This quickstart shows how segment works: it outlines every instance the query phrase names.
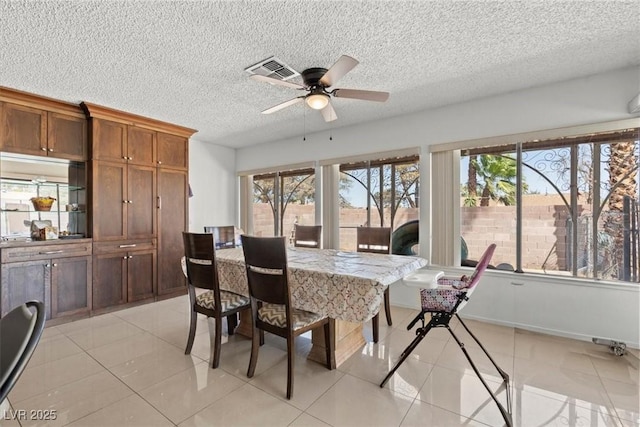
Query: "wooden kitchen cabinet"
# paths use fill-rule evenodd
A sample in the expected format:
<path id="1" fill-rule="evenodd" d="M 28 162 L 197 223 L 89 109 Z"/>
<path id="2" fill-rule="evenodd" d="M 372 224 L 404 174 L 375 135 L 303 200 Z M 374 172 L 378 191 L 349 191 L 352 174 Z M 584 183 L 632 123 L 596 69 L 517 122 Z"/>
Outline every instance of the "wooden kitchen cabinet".
<path id="1" fill-rule="evenodd" d="M 26 154 L 42 156 L 46 155 L 47 145 L 47 112 L 41 109 L 20 105 L 8 103 L 4 103 L 1 113 L 0 122 L 0 151 Z"/>
<path id="2" fill-rule="evenodd" d="M 101 119 L 92 119 L 91 127 L 92 129 L 92 158 L 95 160 L 117 162 L 151 166 L 156 166 L 156 132 L 148 129 L 134 126 L 119 122 Z"/>
<path id="3" fill-rule="evenodd" d="M 173 168 L 188 171 L 188 139 L 182 136 L 174 135 L 158 132 L 157 137 L 157 147 L 158 151 L 157 158 L 157 163 L 159 167 L 166 168 Z"/>
<path id="4" fill-rule="evenodd" d="M 90 239 L 81 239 L 82 242 L 61 240 L 41 243 L 31 242 L 7 243 L 1 250 L 0 316 L 3 316 L 17 306 L 32 299 L 40 300 L 45 303 L 47 320 L 72 315 L 89 314 L 91 307 L 91 279 L 92 267 L 91 252 L 92 248 Z"/>
<path id="5" fill-rule="evenodd" d="M 129 241 L 124 243 L 116 243 L 94 244 L 93 306 L 94 310 L 147 299 L 153 299 L 156 291 L 157 258 L 156 256 L 155 241 Z"/>
<path id="6" fill-rule="evenodd" d="M 182 271 L 180 260 L 184 253 L 182 231 L 188 231 L 188 217 L 187 213 L 188 193 L 188 174 L 184 171 L 158 168 L 158 197 L 159 201 L 158 218 L 158 295 L 160 296 L 183 292 L 186 287 L 186 280 Z"/>
<path id="7" fill-rule="evenodd" d="M 88 157 L 87 122 L 79 106 L 6 88 L 0 87 L 0 151 L 23 154 L 60 158 L 75 161 L 86 161 Z"/>
<path id="8" fill-rule="evenodd" d="M 47 118 L 47 155 L 54 157 L 77 161 L 86 161 L 88 157 L 87 128 L 87 118 L 71 116 L 53 112 L 49 112 Z"/>
<path id="9" fill-rule="evenodd" d="M 132 165 L 110 162 L 94 162 L 93 175 L 93 240 L 122 240 L 130 238 L 150 238 L 156 236 L 157 219 L 156 214 L 157 205 L 156 186 L 156 168 L 152 167 Z"/>

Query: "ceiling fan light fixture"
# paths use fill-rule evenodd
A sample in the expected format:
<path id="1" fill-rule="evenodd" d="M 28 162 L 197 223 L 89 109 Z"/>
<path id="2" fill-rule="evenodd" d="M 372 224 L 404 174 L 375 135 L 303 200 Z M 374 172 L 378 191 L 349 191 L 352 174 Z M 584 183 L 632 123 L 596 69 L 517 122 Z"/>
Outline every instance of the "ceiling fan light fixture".
<path id="1" fill-rule="evenodd" d="M 324 108 L 328 105 L 329 101 L 329 96 L 325 94 L 318 93 L 312 94 L 306 97 L 305 101 L 309 107 L 316 110 L 320 110 Z"/>

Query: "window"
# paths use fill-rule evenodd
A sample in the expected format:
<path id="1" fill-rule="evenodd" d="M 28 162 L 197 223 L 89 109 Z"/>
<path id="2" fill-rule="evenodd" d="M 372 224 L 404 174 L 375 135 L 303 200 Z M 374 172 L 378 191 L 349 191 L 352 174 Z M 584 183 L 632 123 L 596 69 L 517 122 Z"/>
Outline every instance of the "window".
<path id="1" fill-rule="evenodd" d="M 340 250 L 356 251 L 356 228 L 360 226 L 383 227 L 390 227 L 394 229 L 410 221 L 419 219 L 419 156 L 406 157 L 340 164 L 339 196 L 340 210 Z"/>
<path id="2" fill-rule="evenodd" d="M 638 185 L 639 127 L 625 130 L 603 132 L 542 140 L 534 140 L 462 150 L 460 158 L 461 197 L 460 202 L 460 231 L 463 241 L 461 252 L 462 263 L 476 259 L 490 241 L 499 244 L 492 263 L 502 268 L 523 272 L 563 275 L 608 280 L 640 282 L 638 267 L 640 253 L 638 200 L 640 195 Z"/>
<path id="3" fill-rule="evenodd" d="M 253 176 L 253 228 L 255 236 L 292 236 L 293 229 L 295 224 L 308 225 L 315 225 L 315 169 L 299 169 L 298 170 L 284 171 Z"/>

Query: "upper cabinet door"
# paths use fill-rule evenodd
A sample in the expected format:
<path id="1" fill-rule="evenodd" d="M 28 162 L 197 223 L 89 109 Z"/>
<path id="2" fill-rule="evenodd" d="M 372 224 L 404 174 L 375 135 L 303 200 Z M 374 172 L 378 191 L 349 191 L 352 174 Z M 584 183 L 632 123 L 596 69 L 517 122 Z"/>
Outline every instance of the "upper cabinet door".
<path id="1" fill-rule="evenodd" d="M 48 155 L 51 156 L 77 161 L 86 161 L 88 157 L 87 152 L 87 122 L 85 118 L 81 118 L 50 112 L 48 114 Z"/>
<path id="2" fill-rule="evenodd" d="M 157 132 L 157 165 L 160 167 L 165 167 L 183 170 L 188 170 L 188 139 L 186 138 L 174 135 Z"/>
<path id="3" fill-rule="evenodd" d="M 156 166 L 156 132 L 151 130 L 130 125 L 128 126 L 127 151 L 128 163 L 151 166 Z"/>
<path id="4" fill-rule="evenodd" d="M 122 123 L 114 122 L 106 120 L 93 118 L 92 121 L 92 158 L 96 160 L 105 160 L 123 162 L 127 162 L 128 153 L 127 152 L 127 125 Z"/>
<path id="5" fill-rule="evenodd" d="M 4 103 L 0 111 L 0 151 L 13 152 L 43 156 L 47 151 L 47 112 L 39 109 L 8 103 Z"/>

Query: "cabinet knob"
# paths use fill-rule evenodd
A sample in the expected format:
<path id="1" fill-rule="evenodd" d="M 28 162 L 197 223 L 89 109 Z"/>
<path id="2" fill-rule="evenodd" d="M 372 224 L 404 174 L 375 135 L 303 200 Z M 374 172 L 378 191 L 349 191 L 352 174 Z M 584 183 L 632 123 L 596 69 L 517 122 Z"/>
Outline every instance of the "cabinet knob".
<path id="1" fill-rule="evenodd" d="M 162 161 L 159 161 L 156 163 L 161 164 L 162 164 Z"/>
<path id="2" fill-rule="evenodd" d="M 53 152 L 54 151 L 53 148 L 49 148 L 48 150 L 49 152 Z"/>
<path id="3" fill-rule="evenodd" d="M 57 263 L 53 263 L 52 265 L 53 267 L 57 267 L 58 264 Z"/>
<path id="4" fill-rule="evenodd" d="M 47 268 L 51 267 L 51 264 L 47 263 L 48 264 L 45 264 L 46 269 Z"/>
<path id="5" fill-rule="evenodd" d="M 47 148 L 45 147 L 41 147 L 42 152 L 43 151 L 47 151 Z"/>

